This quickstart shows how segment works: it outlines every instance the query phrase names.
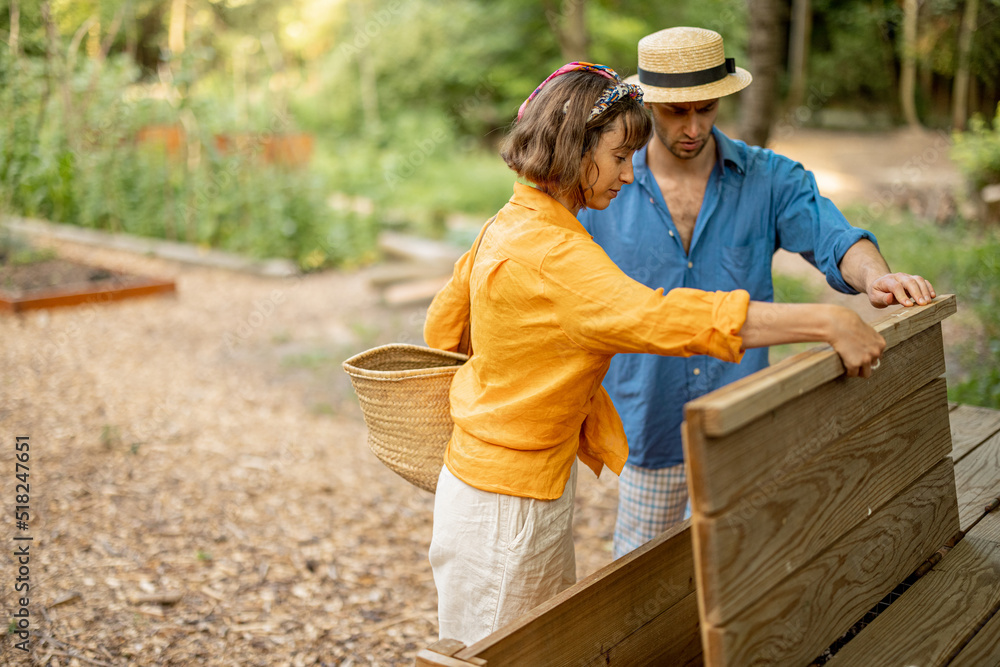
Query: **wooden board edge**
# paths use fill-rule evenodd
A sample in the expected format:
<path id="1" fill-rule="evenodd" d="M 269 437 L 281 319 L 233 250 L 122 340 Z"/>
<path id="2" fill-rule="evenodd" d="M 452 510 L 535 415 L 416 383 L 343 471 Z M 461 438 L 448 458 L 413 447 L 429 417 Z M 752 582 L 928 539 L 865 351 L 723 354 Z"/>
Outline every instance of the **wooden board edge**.
<path id="1" fill-rule="evenodd" d="M 619 582 L 623 585 L 635 587 L 637 573 L 650 573 L 667 563 L 679 553 L 685 559 L 690 559 L 691 555 L 680 553 L 691 549 L 690 521 L 684 521 L 669 529 L 641 547 L 603 567 L 540 605 L 517 620 L 499 629 L 485 638 L 457 652 L 454 657 L 464 660 L 483 659 L 489 661 L 508 652 L 507 645 L 521 645 L 531 633 L 539 630 L 536 626 L 551 623 L 554 617 L 566 612 L 567 605 L 579 604 L 588 593 L 592 596 L 599 585 Z M 673 607 L 695 591 L 693 559 L 684 571 L 685 583 L 672 586 L 668 580 L 660 581 L 672 594 L 663 596 L 663 588 L 642 591 L 661 608 L 652 610 L 647 604 L 632 603 L 632 610 L 641 609 L 640 615 L 647 623 Z M 613 645 L 626 639 L 635 633 L 618 630 L 620 636 L 608 644 Z M 595 636 L 594 641 L 599 643 L 604 640 Z"/>
<path id="2" fill-rule="evenodd" d="M 839 378 L 797 397 L 746 425 L 737 432 L 721 437 L 709 437 L 702 432 L 692 435 L 690 442 L 698 445 L 687 450 L 689 489 L 703 491 L 691 504 L 707 514 L 717 514 L 754 487 L 761 488 L 761 482 L 770 483 L 858 425 L 883 414 L 896 403 L 902 402 L 918 388 L 939 379 L 946 369 L 941 326 L 936 324 L 889 350 L 884 359 L 885 366 L 867 379 Z M 800 416 L 802 410 L 814 410 L 816 401 L 822 401 L 822 405 L 837 404 L 837 409 L 822 409 L 812 421 L 803 422 Z M 691 411 L 688 431 L 692 431 L 702 417 Z"/>
<path id="3" fill-rule="evenodd" d="M 104 303 L 137 297 L 176 292 L 176 284 L 172 281 L 147 280 L 124 287 L 106 287 L 88 291 L 56 290 L 37 295 L 17 298 L 0 297 L 2 309 L 17 312 L 31 310 Z"/>
<path id="4" fill-rule="evenodd" d="M 483 660 L 469 661 L 438 653 L 429 649 L 422 649 L 416 655 L 414 662 L 414 667 L 483 667 L 488 664 Z"/>
<path id="5" fill-rule="evenodd" d="M 843 365 L 835 351 L 827 345 L 791 357 L 768 368 L 687 403 L 686 411 L 701 411 L 703 416 L 705 434 L 716 437 L 728 434 L 793 397 L 811 390 L 830 380 L 837 378 L 843 373 Z M 957 311 L 957 303 L 954 294 L 938 295 L 929 305 L 906 308 L 890 314 L 873 323 L 873 328 L 885 337 L 888 349 L 919 332 L 937 324 Z M 760 386 L 763 379 L 772 380 L 766 389 Z M 752 411 L 738 409 L 743 405 L 754 405 Z"/>
<path id="6" fill-rule="evenodd" d="M 948 667 L 979 667 L 990 664 L 989 660 L 996 660 L 1000 653 L 1000 613 L 995 613 L 978 628 L 970 639 L 959 651 L 948 664 Z"/>

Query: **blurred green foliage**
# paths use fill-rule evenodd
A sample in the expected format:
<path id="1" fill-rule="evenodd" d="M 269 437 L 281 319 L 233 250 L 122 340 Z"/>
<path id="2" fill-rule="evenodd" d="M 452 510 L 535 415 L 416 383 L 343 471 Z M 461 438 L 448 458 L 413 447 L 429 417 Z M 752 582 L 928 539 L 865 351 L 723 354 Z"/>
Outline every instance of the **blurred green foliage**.
<path id="1" fill-rule="evenodd" d="M 677 0 L 673 2 L 602 0 L 239 0 L 0 0 L 0 31 L 9 37 L 0 55 L 0 202 L 7 212 L 104 229 L 161 236 L 250 254 L 288 256 L 308 269 L 373 259 L 377 231 L 388 224 L 430 235 L 456 235 L 448 221 L 455 212 L 483 221 L 509 198 L 513 177 L 495 151 L 519 104 L 543 77 L 564 62 L 557 35 L 574 6 L 586 9 L 588 58 L 611 65 L 626 76 L 636 72 L 636 42 L 651 31 L 680 24 L 714 28 L 725 37 L 726 53 L 746 65 L 747 7 L 745 0 Z M 894 111 L 901 9 L 893 0 L 814 0 L 809 80 L 818 93 L 809 98 L 820 106 L 859 106 Z M 950 76 L 955 68 L 955 41 L 963 3 L 956 0 L 929 0 L 922 9 L 921 67 L 935 75 Z M 277 135 L 302 131 L 315 137 L 314 157 L 306 167 L 290 168 L 260 160 L 256 152 L 220 153 L 214 137 L 220 134 Z M 1000 0 L 984 0 L 970 67 L 975 80 L 996 86 L 1000 80 Z M 179 155 L 137 140 L 146 127 L 183 126 L 186 137 Z M 174 54 L 168 48 L 172 11 L 184 5 L 184 49 Z M 347 196 L 358 205 L 329 207 L 330 195 Z M 14 2 L 20 10 L 16 46 L 12 43 Z M 719 118 L 732 121 L 732 99 Z"/>
<path id="2" fill-rule="evenodd" d="M 917 218 L 911 214 L 892 209 L 875 216 L 867 207 L 856 207 L 844 211 L 849 220 L 864 221 L 864 226 L 874 232 L 884 255 L 893 269 L 915 273 L 930 279 L 938 294 L 953 293 L 957 295 L 959 312 L 957 321 L 969 323 L 968 313 L 973 315 L 972 324 L 960 325 L 962 332 L 953 349 L 960 366 L 955 382 L 949 382 L 949 398 L 954 401 L 1000 409 L 1000 229 L 959 219 L 945 226 Z"/>
<path id="3" fill-rule="evenodd" d="M 970 120 L 969 132 L 954 132 L 951 156 L 959 167 L 971 186 L 978 189 L 990 184 L 1000 183 L 1000 104 L 998 104 L 992 127 L 978 114 Z"/>
<path id="4" fill-rule="evenodd" d="M 774 299 L 775 303 L 811 303 L 819 300 L 822 293 L 821 289 L 814 287 L 812 283 L 786 274 L 775 273 L 773 277 Z"/>
<path id="5" fill-rule="evenodd" d="M 10 121 L 0 126 L 0 203 L 5 211 L 110 231 L 173 239 L 229 250 L 255 257 L 288 257 L 307 270 L 361 260 L 373 253 L 376 224 L 354 213 L 333 211 L 327 204 L 328 185 L 319 172 L 268 163 L 258 158 L 263 146 L 251 138 L 243 149 L 220 154 L 211 130 L 218 101 L 200 98 L 176 107 L 151 95 L 138 82 L 138 70 L 128 58 L 117 55 L 92 72 L 84 70 L 59 91 L 39 59 L 0 60 L 0 113 Z M 139 131 L 153 127 L 171 131 L 184 130 L 180 144 L 167 151 L 166 142 L 138 142 Z M 256 137 L 271 137 L 266 125 Z"/>

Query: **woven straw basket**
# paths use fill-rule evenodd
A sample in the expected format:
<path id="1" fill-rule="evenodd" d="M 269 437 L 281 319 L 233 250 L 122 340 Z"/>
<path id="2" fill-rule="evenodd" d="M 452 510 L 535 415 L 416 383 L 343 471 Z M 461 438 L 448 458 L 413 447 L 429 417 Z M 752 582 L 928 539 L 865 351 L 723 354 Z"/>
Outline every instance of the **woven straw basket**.
<path id="1" fill-rule="evenodd" d="M 387 466 L 412 484 L 434 493 L 443 461 L 444 451 L 451 436 L 453 423 L 450 412 L 449 391 L 455 372 L 468 359 L 467 355 L 407 344 L 390 344 L 368 350 L 345 361 L 342 365 L 350 377 L 360 403 L 369 434 L 367 443 L 375 455 Z"/>

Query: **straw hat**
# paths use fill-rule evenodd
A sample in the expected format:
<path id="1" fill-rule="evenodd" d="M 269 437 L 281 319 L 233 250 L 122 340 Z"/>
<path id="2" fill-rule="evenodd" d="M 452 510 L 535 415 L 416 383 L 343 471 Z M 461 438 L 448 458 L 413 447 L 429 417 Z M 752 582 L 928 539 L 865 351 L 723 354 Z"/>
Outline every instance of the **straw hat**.
<path id="1" fill-rule="evenodd" d="M 752 77 L 748 71 L 735 66 L 734 59 L 724 57 L 722 37 L 714 31 L 689 27 L 676 27 L 659 31 L 641 38 L 638 45 L 638 60 L 639 74 L 627 80 L 642 87 L 645 102 L 681 103 L 714 99 L 739 91 L 751 83 Z"/>

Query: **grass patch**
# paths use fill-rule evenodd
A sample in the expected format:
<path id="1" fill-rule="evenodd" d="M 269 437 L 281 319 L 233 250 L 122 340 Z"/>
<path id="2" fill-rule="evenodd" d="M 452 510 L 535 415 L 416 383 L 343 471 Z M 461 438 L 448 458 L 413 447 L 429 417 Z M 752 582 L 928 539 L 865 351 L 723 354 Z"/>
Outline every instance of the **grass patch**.
<path id="1" fill-rule="evenodd" d="M 958 297 L 959 318 L 970 325 L 962 327 L 962 338 L 951 343 L 961 368 L 953 369 L 956 380 L 949 385 L 949 397 L 952 401 L 1000 409 L 1000 229 L 985 226 L 962 220 L 941 226 L 898 210 L 885 211 L 875 218 L 870 209 L 859 207 L 845 210 L 847 217 L 876 234 L 881 248 L 892 269 L 921 275 L 930 280 L 939 294 L 954 293 Z"/>
<path id="2" fill-rule="evenodd" d="M 815 286 L 812 282 L 786 274 L 777 273 L 773 274 L 774 298 L 775 303 L 814 303 L 820 300 L 822 293 L 822 289 Z M 772 365 L 786 358 L 815 347 L 816 343 L 793 343 L 781 345 L 771 346 L 769 350 L 769 360 Z"/>

